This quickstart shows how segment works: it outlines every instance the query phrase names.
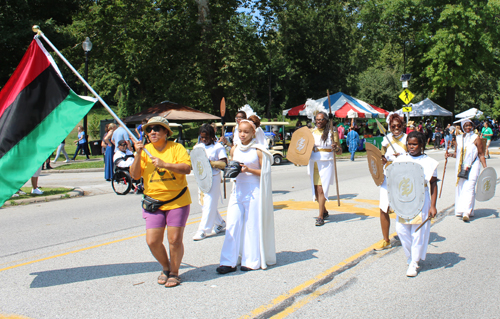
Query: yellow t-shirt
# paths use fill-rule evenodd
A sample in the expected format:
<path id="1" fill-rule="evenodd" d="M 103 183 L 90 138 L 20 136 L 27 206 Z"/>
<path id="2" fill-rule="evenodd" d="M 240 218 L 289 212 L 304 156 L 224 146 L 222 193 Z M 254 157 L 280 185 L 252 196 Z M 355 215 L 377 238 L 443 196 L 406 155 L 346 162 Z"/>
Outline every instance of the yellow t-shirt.
<path id="1" fill-rule="evenodd" d="M 188 184 L 184 174 L 179 174 L 163 169 L 158 170 L 153 164 L 146 152 L 141 152 L 141 172 L 144 182 L 144 194 L 160 201 L 167 201 L 177 196 Z M 154 156 L 161 159 L 165 162 L 175 164 L 184 163 L 191 166 L 190 158 L 186 150 L 181 144 L 170 141 L 168 141 L 166 146 L 162 152 L 158 152 L 151 143 L 144 147 Z M 174 201 L 161 206 L 160 210 L 169 210 L 185 206 L 191 204 L 191 199 L 189 189 L 182 196 Z"/>

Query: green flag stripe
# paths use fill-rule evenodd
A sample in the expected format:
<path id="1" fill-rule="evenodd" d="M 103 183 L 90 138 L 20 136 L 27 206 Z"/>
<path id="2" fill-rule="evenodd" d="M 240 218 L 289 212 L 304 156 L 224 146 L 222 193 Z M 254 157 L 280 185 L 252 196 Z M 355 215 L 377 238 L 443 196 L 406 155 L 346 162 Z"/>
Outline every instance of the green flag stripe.
<path id="1" fill-rule="evenodd" d="M 78 123 L 89 111 L 95 103 L 81 98 L 70 90 L 69 95 L 37 126 L 16 145 L 0 159 L 0 206 L 27 181 L 29 180 L 42 164 L 49 156 L 67 136 Z"/>

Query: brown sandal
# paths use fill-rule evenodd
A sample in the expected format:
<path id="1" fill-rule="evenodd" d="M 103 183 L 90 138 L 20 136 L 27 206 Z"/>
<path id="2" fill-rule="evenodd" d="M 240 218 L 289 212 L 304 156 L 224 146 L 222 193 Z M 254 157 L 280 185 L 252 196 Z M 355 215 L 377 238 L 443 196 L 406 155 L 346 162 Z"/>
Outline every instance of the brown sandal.
<path id="1" fill-rule="evenodd" d="M 162 271 L 157 280 L 158 284 L 163 285 L 165 285 L 168 279 L 168 277 L 170 273 L 170 271 Z"/>
<path id="2" fill-rule="evenodd" d="M 175 275 L 169 275 L 169 276 L 165 284 L 165 287 L 168 288 L 175 287 L 181 284 L 181 281 L 179 276 Z"/>

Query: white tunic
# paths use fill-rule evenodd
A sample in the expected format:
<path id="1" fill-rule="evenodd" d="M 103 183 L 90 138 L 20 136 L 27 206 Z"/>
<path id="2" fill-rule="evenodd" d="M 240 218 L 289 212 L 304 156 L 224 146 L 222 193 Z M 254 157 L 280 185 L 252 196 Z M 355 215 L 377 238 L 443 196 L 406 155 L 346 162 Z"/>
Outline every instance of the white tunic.
<path id="1" fill-rule="evenodd" d="M 457 182 L 455 193 L 455 215 L 460 215 L 465 214 L 468 216 L 474 216 L 475 192 L 475 185 L 480 174 L 481 166 L 477 148 L 474 142 L 479 135 L 472 133 L 457 135 L 456 158 L 455 177 L 458 183 Z M 465 165 L 471 166 L 471 168 L 468 180 L 456 177 L 460 170 L 460 160 L 462 156 L 462 151 L 464 154 L 462 164 Z"/>
<path id="2" fill-rule="evenodd" d="M 421 213 L 411 220 L 406 220 L 397 215 L 396 230 L 403 246 L 408 263 L 412 261 L 417 262 L 421 260 L 425 260 L 430 234 L 430 222 L 425 223 L 423 227 L 417 232 L 415 231 L 423 221 L 427 218 L 431 204 L 431 200 L 429 191 L 430 187 L 430 181 L 432 177 L 437 177 L 437 170 L 438 162 L 426 155 L 423 155 L 414 157 L 407 154 L 400 156 L 393 162 L 412 162 L 420 164 L 424 170 L 424 178 L 427 185 L 425 189 L 425 201 Z"/>
<path id="3" fill-rule="evenodd" d="M 386 169 L 392 162 L 396 160 L 395 152 L 385 137 L 383 138 L 382 144 L 383 150 L 386 150 L 384 155 L 388 162 L 384 169 L 384 179 L 383 183 L 380 187 L 380 192 L 379 207 L 383 212 L 387 212 L 389 206 L 389 202 L 387 190 L 387 186 Z M 406 154 L 407 150 L 406 143 L 407 135 L 403 133 L 399 138 L 394 137 L 393 133 L 390 133 L 387 135 L 397 153 L 402 154 L 400 155 Z"/>
<path id="4" fill-rule="evenodd" d="M 317 128 L 311 130 L 315 141 L 315 145 L 307 167 L 311 182 L 312 188 L 312 194 L 313 200 L 316 200 L 314 188 L 314 165 L 316 162 L 324 194 L 327 201 L 328 201 L 328 196 L 329 186 L 334 184 L 335 176 L 334 166 L 333 162 L 334 158 L 333 152 L 331 132 L 329 132 L 327 140 L 324 142 L 320 139 L 324 131 Z"/>

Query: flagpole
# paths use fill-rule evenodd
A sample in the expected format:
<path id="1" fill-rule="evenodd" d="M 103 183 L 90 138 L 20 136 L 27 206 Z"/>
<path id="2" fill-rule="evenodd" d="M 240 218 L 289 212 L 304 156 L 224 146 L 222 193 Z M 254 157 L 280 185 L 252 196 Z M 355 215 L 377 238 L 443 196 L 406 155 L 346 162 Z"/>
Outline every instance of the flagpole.
<path id="1" fill-rule="evenodd" d="M 122 121 L 107 104 L 95 91 L 79 73 L 69 62 L 59 51 L 44 34 L 37 25 L 33 25 L 32 29 L 39 37 L 43 38 L 46 42 L 72 71 L 83 83 L 92 94 L 97 97 L 100 102 L 110 114 L 127 132 L 130 136 L 134 142 L 138 142 L 138 140 L 135 136 L 126 126 Z M 148 150 L 144 148 L 145 153 L 151 158 L 152 156 Z"/>

